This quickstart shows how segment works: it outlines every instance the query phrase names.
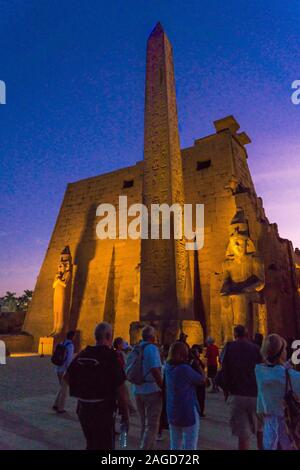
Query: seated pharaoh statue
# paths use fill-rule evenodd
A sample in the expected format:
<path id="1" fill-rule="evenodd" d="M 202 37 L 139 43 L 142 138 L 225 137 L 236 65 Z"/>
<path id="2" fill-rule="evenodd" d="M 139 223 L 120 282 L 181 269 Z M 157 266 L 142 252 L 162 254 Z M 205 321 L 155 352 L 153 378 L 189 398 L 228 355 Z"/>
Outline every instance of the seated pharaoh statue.
<path id="1" fill-rule="evenodd" d="M 232 340 L 233 327 L 238 324 L 245 325 L 251 336 L 254 332 L 255 324 L 254 304 L 261 304 L 261 297 L 259 293 L 264 287 L 265 281 L 264 265 L 262 260 L 256 252 L 255 246 L 249 235 L 249 231 L 248 224 L 245 218 L 243 210 L 238 210 L 231 222 L 230 229 L 230 236 L 225 259 L 222 268 L 223 279 L 220 294 L 222 298 L 221 301 L 223 336 L 225 341 Z"/>

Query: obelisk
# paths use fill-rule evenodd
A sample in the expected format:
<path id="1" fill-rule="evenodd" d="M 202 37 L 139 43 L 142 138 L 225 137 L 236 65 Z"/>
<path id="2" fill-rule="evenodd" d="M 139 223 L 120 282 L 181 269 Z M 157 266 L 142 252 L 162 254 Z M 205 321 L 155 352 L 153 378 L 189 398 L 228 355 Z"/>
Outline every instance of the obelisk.
<path id="1" fill-rule="evenodd" d="M 158 23 L 150 35 L 147 44 L 146 80 L 145 99 L 143 197 L 143 202 L 147 207 L 150 220 L 151 204 L 167 204 L 171 207 L 175 202 L 182 207 L 184 202 L 184 192 L 176 100 L 172 47 L 160 23 Z M 151 239 L 151 230 L 149 224 L 149 239 L 142 239 L 141 252 L 141 280 L 140 303 L 140 321 L 156 322 L 161 330 L 172 332 L 176 337 L 180 321 L 184 319 L 191 319 L 191 306 L 189 302 L 192 297 L 189 292 L 190 286 L 188 259 L 184 239 L 175 240 L 171 230 L 171 239 L 162 239 L 160 234 L 160 239 Z M 171 227 L 174 219 L 171 215 Z"/>

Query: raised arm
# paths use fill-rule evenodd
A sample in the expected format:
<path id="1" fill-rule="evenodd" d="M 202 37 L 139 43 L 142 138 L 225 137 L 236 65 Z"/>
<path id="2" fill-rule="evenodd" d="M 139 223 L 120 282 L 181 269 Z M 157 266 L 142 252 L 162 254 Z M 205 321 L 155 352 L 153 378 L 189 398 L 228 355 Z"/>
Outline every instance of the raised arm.
<path id="1" fill-rule="evenodd" d="M 196 371 L 189 365 L 187 365 L 186 372 L 189 380 L 195 385 L 201 385 L 205 382 L 205 378 L 204 374 L 201 373 Z"/>

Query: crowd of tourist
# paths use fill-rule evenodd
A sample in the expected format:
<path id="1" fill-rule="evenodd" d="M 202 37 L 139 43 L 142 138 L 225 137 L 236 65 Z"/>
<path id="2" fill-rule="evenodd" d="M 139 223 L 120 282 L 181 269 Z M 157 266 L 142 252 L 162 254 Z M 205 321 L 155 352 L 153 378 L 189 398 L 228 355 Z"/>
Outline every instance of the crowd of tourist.
<path id="1" fill-rule="evenodd" d="M 77 412 L 88 450 L 112 450 L 115 444 L 115 417 L 120 417 L 122 433 L 129 433 L 130 416 L 138 413 L 141 426 L 140 449 L 155 449 L 157 440 L 161 439 L 164 428 L 169 430 L 171 450 L 194 450 L 198 448 L 200 420 L 205 417 L 205 405 L 206 392 L 219 393 L 221 388 L 224 395 L 224 406 L 228 406 L 230 431 L 237 439 L 237 447 L 240 451 L 249 449 L 252 434 L 256 436 L 257 448 L 261 450 L 287 450 L 300 448 L 300 372 L 295 369 L 288 356 L 289 352 L 285 339 L 274 333 L 264 338 L 257 334 L 254 339 L 250 339 L 244 326 L 238 324 L 234 329 L 234 340 L 226 343 L 220 352 L 213 338 L 208 336 L 205 345 L 188 346 L 186 334 L 181 333 L 179 339 L 170 345 L 156 345 L 156 330 L 151 325 L 143 328 L 141 341 L 132 347 L 120 337 L 114 339 L 111 325 L 103 321 L 95 329 L 95 346 L 88 346 L 74 357 L 73 332 L 68 333 L 64 342 L 57 346 L 52 358 L 55 364 L 60 386 L 53 408 L 58 413 L 63 413 L 68 387 L 71 395 L 78 399 Z M 126 440 L 121 445 L 126 446 Z"/>

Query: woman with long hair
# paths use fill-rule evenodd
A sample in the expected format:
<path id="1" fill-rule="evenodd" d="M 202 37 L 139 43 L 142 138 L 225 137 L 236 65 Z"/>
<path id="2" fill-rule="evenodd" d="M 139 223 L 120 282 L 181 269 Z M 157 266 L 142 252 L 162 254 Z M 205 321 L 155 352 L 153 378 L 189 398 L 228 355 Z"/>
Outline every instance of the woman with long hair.
<path id="1" fill-rule="evenodd" d="M 189 350 L 187 345 L 182 342 L 176 342 L 171 345 L 165 370 L 166 390 L 167 415 L 170 429 L 170 444 L 171 450 L 197 450 L 197 445 L 199 432 L 200 418 L 200 411 L 197 397 L 196 388 L 204 382 L 204 376 L 200 373 L 195 371 L 189 363 Z"/>

